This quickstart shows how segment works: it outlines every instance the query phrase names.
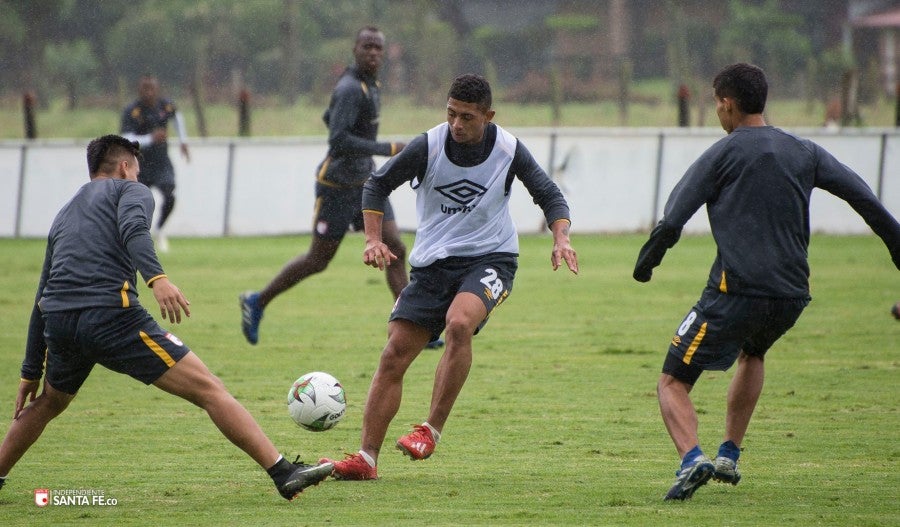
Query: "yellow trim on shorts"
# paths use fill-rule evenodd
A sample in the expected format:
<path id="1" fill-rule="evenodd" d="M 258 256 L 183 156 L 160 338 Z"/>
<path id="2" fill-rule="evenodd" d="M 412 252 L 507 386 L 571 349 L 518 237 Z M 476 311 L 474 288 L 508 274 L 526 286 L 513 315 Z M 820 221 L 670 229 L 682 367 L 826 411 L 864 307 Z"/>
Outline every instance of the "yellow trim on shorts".
<path id="1" fill-rule="evenodd" d="M 721 274 L 721 277 L 719 285 L 719 291 L 722 293 L 727 293 L 727 284 L 725 271 L 723 270 Z"/>
<path id="2" fill-rule="evenodd" d="M 317 174 L 316 178 L 318 182 L 326 184 L 330 183 L 325 180 L 325 174 L 329 165 L 331 161 L 330 155 L 325 160 L 322 164 L 318 173 Z"/>
<path id="3" fill-rule="evenodd" d="M 705 335 L 707 327 L 707 322 L 704 322 L 700 327 L 697 334 L 692 341 L 689 347 L 682 360 L 686 364 L 690 364 L 692 359 L 693 354 L 695 353 Z"/>
<path id="4" fill-rule="evenodd" d="M 157 355 L 164 361 L 166 365 L 170 368 L 176 364 L 176 362 L 167 352 L 146 333 L 142 331 L 139 332 L 141 338 L 146 345 Z"/>
<path id="5" fill-rule="evenodd" d="M 126 308 L 130 307 L 130 302 L 127 294 L 129 287 L 128 281 L 125 281 L 121 290 L 120 291 L 123 307 Z"/>

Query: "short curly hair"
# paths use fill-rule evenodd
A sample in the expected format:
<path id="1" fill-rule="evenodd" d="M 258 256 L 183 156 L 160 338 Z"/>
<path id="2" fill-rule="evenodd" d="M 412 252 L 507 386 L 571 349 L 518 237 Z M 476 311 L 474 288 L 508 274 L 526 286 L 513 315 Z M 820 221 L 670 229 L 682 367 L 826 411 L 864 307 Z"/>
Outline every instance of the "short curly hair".
<path id="1" fill-rule="evenodd" d="M 463 102 L 474 103 L 486 110 L 490 109 L 492 104 L 492 97 L 490 85 L 484 77 L 476 74 L 464 74 L 457 77 L 453 82 L 448 93 L 448 98 L 452 98 Z"/>

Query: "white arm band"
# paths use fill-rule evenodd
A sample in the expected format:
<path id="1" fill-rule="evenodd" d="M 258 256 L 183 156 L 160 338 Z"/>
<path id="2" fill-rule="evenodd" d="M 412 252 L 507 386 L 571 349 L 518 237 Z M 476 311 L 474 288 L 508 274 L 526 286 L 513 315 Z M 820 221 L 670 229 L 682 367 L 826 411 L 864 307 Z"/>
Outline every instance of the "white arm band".
<path id="1" fill-rule="evenodd" d="M 130 132 L 128 133 L 123 133 L 121 136 L 130 141 L 137 141 L 140 147 L 145 148 L 151 146 L 153 143 L 153 134 L 138 135 Z"/>
<path id="2" fill-rule="evenodd" d="M 181 143 L 187 143 L 187 134 L 185 124 L 183 117 L 181 113 L 176 111 L 175 114 L 175 120 L 176 130 L 178 134 Z"/>

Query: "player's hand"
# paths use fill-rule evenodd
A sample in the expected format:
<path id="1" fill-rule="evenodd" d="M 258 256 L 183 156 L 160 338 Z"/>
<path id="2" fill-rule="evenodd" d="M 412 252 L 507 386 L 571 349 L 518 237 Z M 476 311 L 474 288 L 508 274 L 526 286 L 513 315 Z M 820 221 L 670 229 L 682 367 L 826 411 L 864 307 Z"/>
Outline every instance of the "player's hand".
<path id="1" fill-rule="evenodd" d="M 164 128 L 155 128 L 152 133 L 152 137 L 153 143 L 161 143 L 167 141 L 167 130 Z"/>
<path id="2" fill-rule="evenodd" d="M 577 255 L 575 251 L 567 241 L 563 243 L 554 243 L 554 245 L 551 256 L 551 262 L 553 270 L 556 271 L 560 266 L 563 260 L 566 262 L 567 266 L 573 274 L 578 274 L 578 266 Z"/>
<path id="3" fill-rule="evenodd" d="M 182 155 L 187 162 L 190 162 L 190 153 L 188 145 L 185 143 L 181 143 L 180 148 Z"/>
<path id="4" fill-rule="evenodd" d="M 161 309 L 161 315 L 163 319 L 167 319 L 171 322 L 177 323 L 181 323 L 182 309 L 186 317 L 190 317 L 189 302 L 177 286 L 170 282 L 168 278 L 162 277 L 154 281 L 151 285 L 153 293 Z"/>
<path id="5" fill-rule="evenodd" d="M 636 267 L 633 273 L 633 278 L 637 281 L 644 283 L 649 282 L 652 276 L 652 268 L 648 269 Z"/>
<path id="6" fill-rule="evenodd" d="M 400 142 L 395 142 L 393 143 L 394 151 L 394 155 L 398 154 L 406 147 L 406 143 Z"/>
<path id="7" fill-rule="evenodd" d="M 32 402 L 35 398 L 40 384 L 40 380 L 30 380 L 22 379 L 19 385 L 15 405 L 13 420 L 17 419 L 27 402 Z"/>
<path id="8" fill-rule="evenodd" d="M 395 254 L 391 252 L 387 245 L 380 241 L 376 242 L 368 242 L 364 251 L 363 259 L 364 265 L 375 267 L 382 270 L 399 258 Z"/>

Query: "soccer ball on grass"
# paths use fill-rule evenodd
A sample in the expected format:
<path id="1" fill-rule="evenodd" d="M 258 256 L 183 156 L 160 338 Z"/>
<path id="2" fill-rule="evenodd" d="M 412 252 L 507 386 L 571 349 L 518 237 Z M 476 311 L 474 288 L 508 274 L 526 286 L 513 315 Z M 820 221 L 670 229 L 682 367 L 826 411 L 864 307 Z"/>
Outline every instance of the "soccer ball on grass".
<path id="1" fill-rule="evenodd" d="M 299 377 L 292 385 L 287 397 L 288 412 L 293 420 L 300 426 L 311 431 L 325 431 L 337 425 L 344 415 L 346 408 L 345 392 L 339 381 L 330 374 L 322 372 L 312 372 Z"/>

